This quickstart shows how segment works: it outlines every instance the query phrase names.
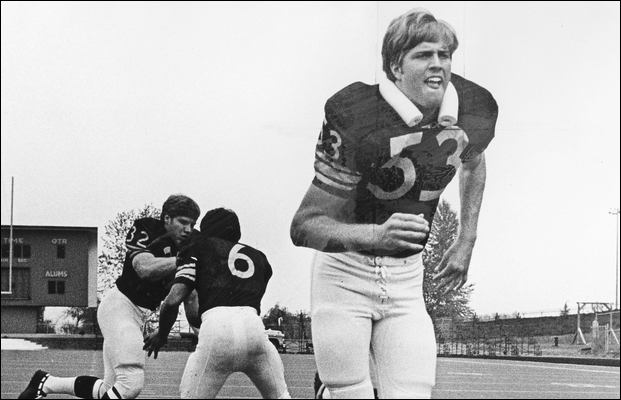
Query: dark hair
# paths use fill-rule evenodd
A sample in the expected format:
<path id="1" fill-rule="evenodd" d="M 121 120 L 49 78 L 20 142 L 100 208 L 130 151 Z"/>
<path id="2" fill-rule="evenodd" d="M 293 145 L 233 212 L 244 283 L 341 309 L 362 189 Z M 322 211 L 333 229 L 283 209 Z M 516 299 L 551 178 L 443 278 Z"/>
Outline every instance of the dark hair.
<path id="1" fill-rule="evenodd" d="M 400 65 L 405 54 L 414 47 L 423 42 L 444 42 L 448 45 L 451 56 L 458 46 L 458 40 L 455 31 L 447 22 L 436 19 L 429 11 L 419 8 L 411 10 L 396 18 L 391 22 L 384 37 L 382 49 L 383 69 L 386 74 L 388 79 L 394 82 L 396 79 L 390 67 L 394 64 Z"/>
<path id="2" fill-rule="evenodd" d="M 196 202 L 187 196 L 180 194 L 173 194 L 175 195 L 170 195 L 164 203 L 162 207 L 161 219 L 163 220 L 165 215 L 168 215 L 171 219 L 180 216 L 188 217 L 193 219 L 196 221 L 200 215 L 200 208 Z"/>
<path id="3" fill-rule="evenodd" d="M 223 208 L 221 207 L 208 211 L 203 218 L 200 225 L 200 230 L 202 235 L 220 238 L 226 240 L 233 242 L 239 242 L 241 235 L 239 220 L 235 212 L 229 209 Z"/>

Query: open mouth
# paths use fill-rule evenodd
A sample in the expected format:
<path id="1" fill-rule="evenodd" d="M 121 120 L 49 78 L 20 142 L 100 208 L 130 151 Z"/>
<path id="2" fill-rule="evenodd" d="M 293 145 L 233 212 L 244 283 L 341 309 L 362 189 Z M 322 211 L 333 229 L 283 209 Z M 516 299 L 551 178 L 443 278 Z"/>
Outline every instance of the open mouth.
<path id="1" fill-rule="evenodd" d="M 441 88 L 443 83 L 443 79 L 440 77 L 430 77 L 425 80 L 426 85 L 433 89 L 437 89 Z"/>

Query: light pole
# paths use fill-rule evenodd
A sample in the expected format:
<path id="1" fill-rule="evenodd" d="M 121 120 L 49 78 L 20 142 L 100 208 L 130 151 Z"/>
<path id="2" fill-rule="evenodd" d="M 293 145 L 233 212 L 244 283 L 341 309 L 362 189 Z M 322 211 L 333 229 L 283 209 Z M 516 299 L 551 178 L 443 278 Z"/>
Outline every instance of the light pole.
<path id="1" fill-rule="evenodd" d="M 615 285 L 616 285 L 615 292 L 615 310 L 619 309 L 618 299 L 619 297 L 619 212 L 619 208 L 610 211 L 609 213 L 616 216 L 616 240 L 615 244 L 616 250 L 616 259 L 615 270 L 616 274 Z"/>

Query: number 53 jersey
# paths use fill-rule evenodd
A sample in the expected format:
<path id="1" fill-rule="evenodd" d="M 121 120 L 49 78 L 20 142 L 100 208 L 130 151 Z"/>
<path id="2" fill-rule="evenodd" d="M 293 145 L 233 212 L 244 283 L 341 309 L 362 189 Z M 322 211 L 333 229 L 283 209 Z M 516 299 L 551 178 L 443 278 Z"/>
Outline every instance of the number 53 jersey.
<path id="1" fill-rule="evenodd" d="M 423 126 L 407 123 L 399 109 L 399 101 L 406 102 L 411 107 L 415 106 L 390 82 L 385 82 L 393 87 L 392 91 L 382 90 L 381 85 L 368 85 L 358 82 L 343 89 L 330 98 L 325 105 L 325 118 L 316 148 L 314 185 L 339 197 L 352 200 L 354 204 L 354 220 L 347 222 L 369 224 L 382 224 L 394 213 L 423 214 L 431 226 L 440 196 L 463 162 L 483 152 L 493 137 L 497 115 L 497 105 L 490 93 L 481 87 L 454 74 L 438 114 L 438 121 L 445 121 L 443 113 L 454 114 L 448 123 L 434 123 Z"/>
<path id="2" fill-rule="evenodd" d="M 192 261 L 178 267 L 175 282 L 182 282 L 196 289 L 199 297 L 199 314 L 217 306 L 247 306 L 254 307 L 260 316 L 260 302 L 266 290 L 267 284 L 272 275 L 272 269 L 266 257 L 261 251 L 240 243 L 235 243 L 215 237 L 205 237 L 197 235 L 192 246 L 191 255 Z"/>

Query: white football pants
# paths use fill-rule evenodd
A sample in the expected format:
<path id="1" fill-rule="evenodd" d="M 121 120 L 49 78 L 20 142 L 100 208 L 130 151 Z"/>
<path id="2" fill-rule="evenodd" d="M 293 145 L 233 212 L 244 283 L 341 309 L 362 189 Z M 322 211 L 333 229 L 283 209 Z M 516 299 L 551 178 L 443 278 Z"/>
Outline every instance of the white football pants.
<path id="1" fill-rule="evenodd" d="M 137 306 L 115 287 L 108 292 L 108 293 L 99 306 L 97 313 L 98 322 L 104 339 L 103 346 L 104 370 L 104 387 L 100 389 L 100 395 L 114 386 L 122 397 L 126 399 L 136 398 L 144 386 L 144 369 L 146 358 L 146 353 L 143 349 L 143 326 L 151 311 L 146 308 Z"/>
<path id="2" fill-rule="evenodd" d="M 313 265 L 311 294 L 312 334 L 318 371 L 332 398 L 373 398 L 373 387 L 370 377 L 369 363 L 374 366 L 374 383 L 380 398 L 430 398 L 432 388 L 435 383 L 436 361 L 436 345 L 433 325 L 425 307 L 422 288 L 424 271 L 421 254 L 402 259 L 390 257 L 372 257 L 353 252 L 343 253 L 327 253 L 317 252 Z"/>
<path id="3" fill-rule="evenodd" d="M 228 376 L 234 372 L 244 372 L 253 382 L 264 398 L 289 398 L 284 375 L 283 363 L 274 345 L 269 342 L 261 319 L 253 307 L 216 307 L 203 312 L 197 348 L 188 359 L 179 390 L 182 398 L 215 398 Z"/>

